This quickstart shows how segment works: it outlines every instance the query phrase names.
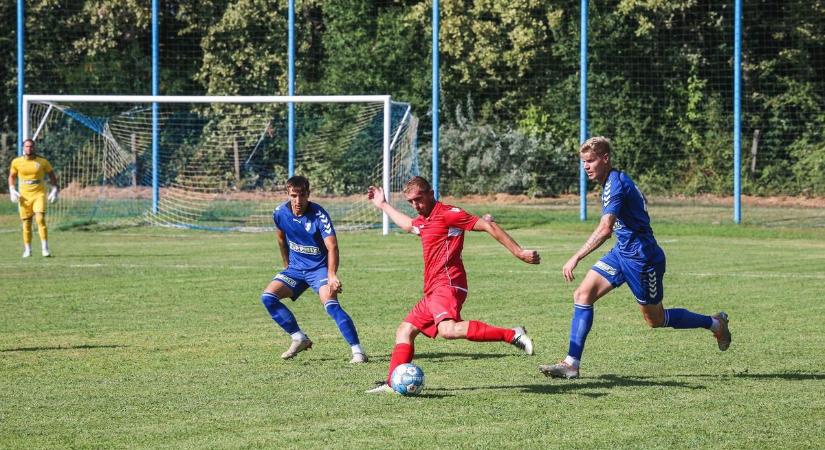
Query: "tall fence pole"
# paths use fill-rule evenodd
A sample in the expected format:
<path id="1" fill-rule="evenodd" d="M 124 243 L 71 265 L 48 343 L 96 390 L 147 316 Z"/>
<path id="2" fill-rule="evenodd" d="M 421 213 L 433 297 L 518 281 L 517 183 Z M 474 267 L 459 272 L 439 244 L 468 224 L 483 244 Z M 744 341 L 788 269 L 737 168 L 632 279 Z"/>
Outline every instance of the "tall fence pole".
<path id="1" fill-rule="evenodd" d="M 439 0 L 433 0 L 432 13 L 432 179 L 431 181 L 433 190 L 435 194 L 435 198 L 439 198 L 439 97 L 440 84 L 439 55 L 440 51 L 439 42 L 440 18 L 439 5 Z"/>
<path id="2" fill-rule="evenodd" d="M 152 213 L 157 215 L 159 211 L 159 118 L 159 104 L 153 101 L 152 106 Z M 152 95 L 156 96 L 160 95 L 159 86 L 159 0 L 152 0 Z"/>
<path id="3" fill-rule="evenodd" d="M 585 142 L 588 137 L 588 124 L 587 85 L 588 71 L 587 67 L 588 53 L 588 0 L 581 0 L 580 48 L 580 144 Z M 579 168 L 580 210 L 580 220 L 584 222 L 587 218 L 587 178 L 583 162 L 579 161 Z"/>
<path id="4" fill-rule="evenodd" d="M 733 216 L 734 223 L 739 224 L 741 221 L 741 42 L 742 32 L 741 28 L 742 14 L 742 7 L 741 0 L 735 0 L 734 27 L 734 108 L 733 128 L 734 150 L 734 172 L 733 176 L 734 186 L 734 212 Z"/>
<path id="5" fill-rule="evenodd" d="M 294 0 L 289 0 L 288 5 L 288 96 L 294 96 L 295 94 L 295 19 L 295 4 Z M 289 101 L 288 106 L 288 177 L 294 176 L 295 153 L 295 104 Z"/>
<path id="6" fill-rule="evenodd" d="M 18 83 L 17 96 L 17 113 L 18 117 L 17 148 L 17 156 L 22 155 L 22 141 L 28 137 L 23 135 L 23 100 L 25 81 L 25 68 L 24 59 L 25 53 L 24 28 L 25 24 L 24 19 L 24 0 L 17 0 L 17 79 Z"/>

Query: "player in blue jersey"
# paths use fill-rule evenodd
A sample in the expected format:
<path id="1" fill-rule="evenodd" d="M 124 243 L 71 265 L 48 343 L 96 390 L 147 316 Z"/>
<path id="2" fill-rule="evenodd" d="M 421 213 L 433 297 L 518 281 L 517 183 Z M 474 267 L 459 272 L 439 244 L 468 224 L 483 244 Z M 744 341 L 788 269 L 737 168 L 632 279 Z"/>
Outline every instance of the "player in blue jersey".
<path id="1" fill-rule="evenodd" d="M 540 366 L 540 371 L 549 377 L 574 378 L 579 377 L 579 366 L 586 338 L 592 326 L 594 314 L 594 302 L 626 282 L 638 303 L 645 320 L 650 327 L 668 327 L 680 329 L 706 328 L 712 331 L 721 351 L 727 350 L 731 342 L 727 314 L 721 312 L 711 317 L 678 308 L 664 309 L 662 302 L 664 290 L 663 281 L 666 264 L 665 255 L 653 236 L 645 198 L 627 174 L 611 167 L 611 142 L 605 137 L 592 137 L 580 147 L 580 156 L 589 179 L 598 181 L 602 186 L 602 216 L 599 224 L 588 240 L 563 266 L 562 273 L 568 283 L 574 279 L 573 271 L 580 261 L 600 246 L 615 232 L 617 244 L 593 265 L 573 295 L 574 307 L 567 358 L 556 364 Z"/>
<path id="2" fill-rule="evenodd" d="M 342 284 L 337 275 L 339 260 L 339 252 L 335 231 L 328 213 L 319 205 L 309 201 L 310 185 L 306 177 L 294 176 L 287 181 L 287 193 L 290 200 L 274 209 L 273 217 L 276 227 L 276 234 L 285 269 L 273 277 L 260 299 L 274 321 L 284 329 L 292 338 L 291 346 L 280 356 L 287 360 L 312 347 L 313 342 L 300 328 L 294 315 L 280 300 L 287 298 L 296 299 L 309 287 L 318 294 L 326 311 L 335 322 L 352 351 L 351 363 L 365 363 L 369 359 L 360 344 L 356 328 L 351 318 L 342 308 L 336 295 L 342 292 Z"/>

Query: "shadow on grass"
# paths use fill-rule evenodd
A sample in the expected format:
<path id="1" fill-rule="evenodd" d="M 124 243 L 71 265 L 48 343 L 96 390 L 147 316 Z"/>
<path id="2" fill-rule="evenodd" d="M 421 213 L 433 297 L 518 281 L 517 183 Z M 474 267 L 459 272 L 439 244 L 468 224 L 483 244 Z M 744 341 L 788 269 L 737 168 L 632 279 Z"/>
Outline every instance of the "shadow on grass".
<path id="1" fill-rule="evenodd" d="M 825 373 L 795 372 L 769 373 L 749 373 L 747 370 L 742 372 L 737 372 L 713 374 L 684 374 L 674 375 L 674 377 L 699 378 L 713 379 L 726 378 L 761 379 L 777 379 L 793 381 L 818 380 L 825 380 Z"/>
<path id="2" fill-rule="evenodd" d="M 117 345 L 113 344 L 109 345 L 105 344 L 99 345 L 94 345 L 84 344 L 83 345 L 55 346 L 22 347 L 6 349 L 0 349 L 0 352 L 30 352 L 39 351 L 62 350 L 90 349 L 111 348 L 125 348 L 125 345 Z"/>
<path id="3" fill-rule="evenodd" d="M 528 393 L 545 394 L 556 394 L 576 392 L 581 395 L 595 398 L 608 395 L 604 392 L 585 392 L 594 389 L 607 389 L 629 387 L 662 387 L 692 389 L 705 389 L 704 385 L 675 381 L 665 381 L 651 377 L 622 376 L 610 374 L 606 374 L 598 377 L 573 380 L 554 380 L 548 379 L 546 383 L 536 384 L 506 385 L 463 387 L 443 390 L 446 391 L 505 390 L 517 390 Z M 439 389 L 431 389 L 437 391 Z"/>
<path id="4" fill-rule="evenodd" d="M 425 353 L 415 354 L 415 360 L 424 359 L 471 359 L 475 360 L 488 359 L 507 358 L 515 356 L 522 356 L 514 353 L 471 353 L 449 352 L 427 352 Z"/>

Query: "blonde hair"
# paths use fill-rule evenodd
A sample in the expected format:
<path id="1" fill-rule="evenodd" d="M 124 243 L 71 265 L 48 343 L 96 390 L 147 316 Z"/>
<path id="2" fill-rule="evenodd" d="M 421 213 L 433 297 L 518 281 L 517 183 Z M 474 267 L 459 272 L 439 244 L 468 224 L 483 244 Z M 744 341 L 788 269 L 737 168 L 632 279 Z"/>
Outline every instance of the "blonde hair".
<path id="1" fill-rule="evenodd" d="M 414 176 L 407 181 L 404 186 L 403 193 L 408 193 L 414 189 L 412 188 L 416 188 L 423 192 L 428 192 L 432 190 L 432 188 L 430 184 L 427 180 L 420 176 Z"/>
<path id="2" fill-rule="evenodd" d="M 579 153 L 583 153 L 592 152 L 599 156 L 611 153 L 611 141 L 607 138 L 603 136 L 596 136 L 590 138 L 583 143 L 580 148 Z"/>

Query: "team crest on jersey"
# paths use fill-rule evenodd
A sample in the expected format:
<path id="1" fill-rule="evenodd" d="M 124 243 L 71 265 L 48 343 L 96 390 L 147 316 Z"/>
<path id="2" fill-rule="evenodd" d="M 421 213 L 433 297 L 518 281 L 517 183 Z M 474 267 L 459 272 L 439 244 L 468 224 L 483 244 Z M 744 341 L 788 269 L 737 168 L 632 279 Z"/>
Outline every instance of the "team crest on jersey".
<path id="1" fill-rule="evenodd" d="M 305 229 L 308 233 L 310 231 L 311 227 L 312 224 L 308 222 L 304 225 Z"/>

